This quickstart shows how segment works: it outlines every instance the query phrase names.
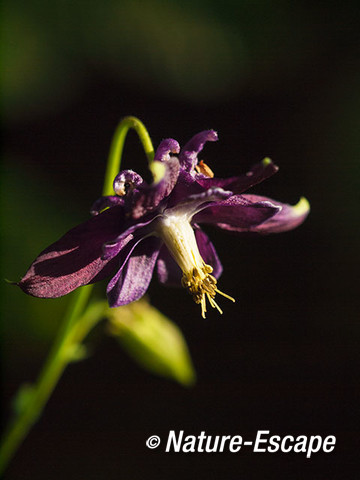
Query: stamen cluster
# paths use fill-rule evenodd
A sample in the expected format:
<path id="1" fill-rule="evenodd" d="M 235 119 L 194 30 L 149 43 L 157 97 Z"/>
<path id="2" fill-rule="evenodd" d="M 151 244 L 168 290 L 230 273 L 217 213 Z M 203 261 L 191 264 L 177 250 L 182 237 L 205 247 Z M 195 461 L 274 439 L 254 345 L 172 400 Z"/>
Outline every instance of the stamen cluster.
<path id="1" fill-rule="evenodd" d="M 201 305 L 202 317 L 205 318 L 206 311 L 206 298 L 207 298 L 212 308 L 216 308 L 221 314 L 223 313 L 214 299 L 217 292 L 232 301 L 235 302 L 233 298 L 225 294 L 217 289 L 217 279 L 212 275 L 213 269 L 210 265 L 204 264 L 201 270 L 195 267 L 190 274 L 184 274 L 181 280 L 182 287 L 187 288 L 195 303 Z"/>

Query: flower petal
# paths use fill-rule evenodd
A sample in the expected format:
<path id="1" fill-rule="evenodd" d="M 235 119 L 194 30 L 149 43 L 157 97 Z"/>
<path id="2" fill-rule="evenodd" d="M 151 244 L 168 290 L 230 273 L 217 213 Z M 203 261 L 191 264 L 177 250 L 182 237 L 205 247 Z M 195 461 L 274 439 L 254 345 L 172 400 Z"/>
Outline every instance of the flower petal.
<path id="1" fill-rule="evenodd" d="M 223 190 L 222 188 L 211 188 L 200 193 L 189 195 L 185 200 L 171 208 L 166 209 L 166 215 L 182 215 L 187 216 L 190 220 L 195 214 L 205 208 L 209 205 L 213 205 L 215 202 L 219 202 L 232 196 L 232 192 Z"/>
<path id="2" fill-rule="evenodd" d="M 112 277 L 107 286 L 107 292 L 109 293 L 116 285 L 120 277 L 123 268 L 130 257 L 133 251 L 136 247 L 144 239 L 142 236 L 141 238 L 133 239 L 129 242 L 127 244 L 118 257 L 112 259 L 113 261 L 117 260 L 117 269 L 116 274 Z"/>
<path id="3" fill-rule="evenodd" d="M 153 164 L 157 163 L 165 167 L 163 174 L 159 181 L 155 182 L 149 186 L 146 185 L 139 189 L 139 192 L 134 196 L 134 200 L 132 205 L 131 214 L 132 218 L 136 219 L 157 208 L 160 202 L 171 193 L 177 181 L 179 173 L 180 167 L 178 159 L 175 157 L 171 157 L 168 161 L 161 163 L 154 160 Z"/>
<path id="4" fill-rule="evenodd" d="M 90 210 L 91 215 L 97 215 L 103 210 L 106 208 L 115 206 L 120 205 L 124 205 L 124 198 L 117 196 L 102 196 L 97 200 L 95 201 Z"/>
<path id="5" fill-rule="evenodd" d="M 193 221 L 197 223 L 206 223 L 213 224 L 218 227 L 226 230 L 237 231 L 242 231 L 247 230 L 264 222 L 276 214 L 281 208 L 268 199 L 254 202 L 242 195 L 234 195 L 229 198 L 207 206 L 193 217 Z"/>
<path id="6" fill-rule="evenodd" d="M 258 226 L 251 227 L 248 230 L 263 234 L 284 232 L 295 228 L 301 224 L 306 218 L 310 211 L 310 205 L 306 198 L 302 197 L 296 205 L 292 206 L 288 204 L 284 204 L 273 200 L 269 200 L 281 208 L 276 214 Z M 268 201 L 269 199 L 265 197 L 254 195 L 244 195 L 248 200 L 258 202 Z"/>
<path id="7" fill-rule="evenodd" d="M 160 251 L 157 263 L 157 272 L 159 281 L 167 286 L 180 287 L 181 285 L 182 271 L 173 258 L 165 245 L 163 245 Z M 212 274 L 215 278 L 219 278 L 223 270 L 222 265 L 219 259 L 214 246 L 206 234 L 198 227 L 195 230 L 195 235 L 200 254 L 206 264 L 212 266 L 213 270 Z"/>
<path id="8" fill-rule="evenodd" d="M 101 271 L 109 261 L 102 259 L 102 248 L 103 244 L 118 235 L 124 221 L 124 215 L 122 206 L 115 206 L 90 219 L 66 233 L 62 238 L 44 250 L 34 261 L 26 274 L 18 284 L 23 291 L 33 296 L 47 298 L 55 298 L 65 295 L 80 286 L 90 283 Z"/>
<path id="9" fill-rule="evenodd" d="M 169 138 L 170 139 L 166 139 L 162 140 L 157 149 L 155 153 L 154 160 L 155 161 L 162 161 L 162 162 L 170 160 L 170 153 L 177 154 L 180 152 L 180 148 L 179 144 L 176 140 Z"/>
<path id="10" fill-rule="evenodd" d="M 269 159 L 267 158 L 253 166 L 251 170 L 244 175 L 224 179 L 214 178 L 207 178 L 200 175 L 196 177 L 197 182 L 204 188 L 219 187 L 230 190 L 235 194 L 240 194 L 255 185 L 270 177 L 278 171 L 278 167 Z"/>
<path id="11" fill-rule="evenodd" d="M 199 133 L 192 137 L 181 150 L 179 157 L 180 164 L 187 170 L 193 170 L 198 161 L 197 157 L 207 141 L 217 141 L 218 137 L 217 133 L 213 130 L 207 130 Z"/>
<path id="12" fill-rule="evenodd" d="M 146 228 L 153 221 L 157 214 L 150 214 L 144 218 L 144 221 L 142 222 L 127 221 L 127 227 L 124 226 L 124 231 L 118 236 L 114 239 L 112 239 L 103 245 L 103 249 L 102 260 L 109 260 L 115 257 L 129 242 L 133 240 L 136 235 L 137 239 L 141 236 L 142 238 L 151 233 L 151 229 Z"/>
<path id="13" fill-rule="evenodd" d="M 185 170 L 184 168 L 180 168 L 179 174 L 177 182 L 168 199 L 167 204 L 169 208 L 175 207 L 178 203 L 182 202 L 186 198 L 191 195 L 203 193 L 207 189 L 205 189 L 198 183 L 193 175 Z"/>
<path id="14" fill-rule="evenodd" d="M 164 284 L 168 286 L 179 287 L 181 286 L 182 271 L 171 255 L 169 251 L 165 245 L 163 245 L 160 250 L 159 256 L 157 262 L 157 273 L 160 283 Z"/>
<path id="15" fill-rule="evenodd" d="M 212 275 L 217 279 L 219 278 L 222 273 L 223 269 L 222 265 L 220 261 L 214 246 L 205 232 L 204 232 L 199 227 L 195 229 L 195 235 L 198 247 L 201 255 L 203 259 L 206 264 L 211 266 L 213 269 Z"/>
<path id="16" fill-rule="evenodd" d="M 148 237 L 135 243 L 126 257 L 119 270 L 110 282 L 107 289 L 107 294 L 110 307 L 116 307 L 124 305 L 139 299 L 145 294 L 151 280 L 153 271 L 159 252 L 162 241 L 156 237 Z"/>

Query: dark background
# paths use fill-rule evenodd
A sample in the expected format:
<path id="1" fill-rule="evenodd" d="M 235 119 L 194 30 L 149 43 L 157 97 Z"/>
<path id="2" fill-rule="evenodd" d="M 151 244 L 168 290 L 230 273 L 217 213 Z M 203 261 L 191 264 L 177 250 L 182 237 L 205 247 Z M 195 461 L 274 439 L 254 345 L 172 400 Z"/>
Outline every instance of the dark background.
<path id="1" fill-rule="evenodd" d="M 194 134 L 209 127 L 218 130 L 220 141 L 206 146 L 202 156 L 220 178 L 241 173 L 267 155 L 281 167 L 278 174 L 253 190 L 283 202 L 296 203 L 302 194 L 309 199 L 312 210 L 306 222 L 293 232 L 251 239 L 208 229 L 224 266 L 220 288 L 236 298 L 235 304 L 222 300 L 223 317 L 212 311 L 205 322 L 184 290 L 165 290 L 154 278 L 149 291 L 152 303 L 181 327 L 188 343 L 199 380 L 191 390 L 147 373 L 134 364 L 100 325 L 90 339 L 91 357 L 68 367 L 42 415 L 8 469 L 8 479 L 101 479 L 206 478 L 223 479 L 298 478 L 331 479 L 356 478 L 359 428 L 359 312 L 358 273 L 359 245 L 360 109 L 359 2 L 254 1 L 176 1 L 33 2 L 4 1 L 4 37 L 3 112 L 4 138 L 2 184 L 3 201 L 2 228 L 3 277 L 17 281 L 37 254 L 73 226 L 87 218 L 89 207 L 100 194 L 110 141 L 118 121 L 125 115 L 137 115 L 148 128 L 155 146 L 165 137 L 174 137 L 183 145 Z M 4 419 L 10 415 L 10 402 L 20 385 L 35 379 L 53 339 L 68 299 L 50 300 L 32 299 L 4 281 L 2 287 L 4 390 Z M 164 454 L 164 443 L 170 429 L 185 430 L 186 434 L 239 434 L 252 441 L 260 428 L 278 434 L 336 435 L 337 443 L 334 453 L 320 453 L 307 460 L 303 454 L 254 454 L 244 448 L 237 454 Z M 125 147 L 123 166 L 144 173 L 146 161 L 134 133 L 130 134 Z M 145 440 L 156 433 L 164 440 L 158 450 L 146 450 Z"/>

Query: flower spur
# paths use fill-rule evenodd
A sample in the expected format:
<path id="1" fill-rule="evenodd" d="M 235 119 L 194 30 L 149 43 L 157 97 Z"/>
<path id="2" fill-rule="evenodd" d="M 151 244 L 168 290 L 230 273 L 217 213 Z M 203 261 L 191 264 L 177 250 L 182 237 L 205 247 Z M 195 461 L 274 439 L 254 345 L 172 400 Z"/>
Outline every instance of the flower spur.
<path id="1" fill-rule="evenodd" d="M 149 185 L 138 174 L 131 170 L 121 171 L 114 180 L 114 195 L 102 197 L 95 202 L 91 210 L 93 217 L 65 234 L 62 238 L 44 250 L 34 261 L 26 274 L 18 284 L 23 291 L 36 297 L 53 298 L 65 295 L 80 286 L 99 281 L 116 272 L 107 286 L 108 301 L 111 307 L 118 307 L 139 299 L 144 295 L 150 283 L 155 266 L 160 282 L 166 285 L 181 285 L 188 290 L 196 303 L 200 304 L 202 316 L 206 315 L 206 301 L 222 313 L 214 298 L 218 294 L 235 301 L 217 288 L 217 280 L 222 272 L 222 266 L 212 243 L 198 225 L 204 223 L 235 232 L 277 233 L 295 228 L 303 222 L 309 211 L 309 204 L 303 197 L 295 207 L 260 196 L 242 193 L 274 174 L 278 169 L 268 158 L 256 165 L 245 175 L 223 179 L 215 178 L 212 171 L 198 156 L 207 141 L 217 141 L 217 133 L 211 129 L 196 134 L 181 150 L 178 142 L 172 139 L 166 139 L 161 142 L 155 154 L 152 170 L 155 174 L 155 181 Z"/>

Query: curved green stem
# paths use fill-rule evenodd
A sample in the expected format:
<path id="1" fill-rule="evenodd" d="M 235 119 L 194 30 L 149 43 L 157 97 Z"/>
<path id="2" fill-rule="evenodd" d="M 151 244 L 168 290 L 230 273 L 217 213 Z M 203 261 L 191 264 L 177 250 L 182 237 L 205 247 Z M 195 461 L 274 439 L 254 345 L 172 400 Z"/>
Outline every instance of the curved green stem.
<path id="1" fill-rule="evenodd" d="M 36 383 L 29 391 L 29 396 L 3 437 L 0 452 L 0 477 L 33 425 L 39 417 L 67 365 L 79 357 L 83 341 L 94 326 L 102 317 L 106 307 L 104 303 L 87 306 L 94 285 L 88 285 L 78 289 L 73 295 L 64 318 L 62 326 Z M 103 190 L 103 195 L 111 195 L 113 191 L 113 180 L 120 169 L 122 153 L 126 136 L 130 128 L 135 129 L 143 146 L 145 152 L 150 163 L 153 159 L 154 152 L 151 140 L 145 127 L 140 120 L 134 117 L 126 117 L 119 124 L 115 132 L 111 146 L 106 171 Z"/>
<path id="2" fill-rule="evenodd" d="M 122 119 L 115 132 L 110 149 L 105 177 L 103 193 L 104 196 L 113 194 L 113 181 L 115 177 L 120 170 L 120 165 L 122 153 L 124 146 L 125 139 L 129 129 L 131 128 L 135 130 L 142 144 L 149 163 L 153 162 L 154 154 L 154 149 L 149 135 L 143 123 L 135 117 L 129 116 Z"/>

